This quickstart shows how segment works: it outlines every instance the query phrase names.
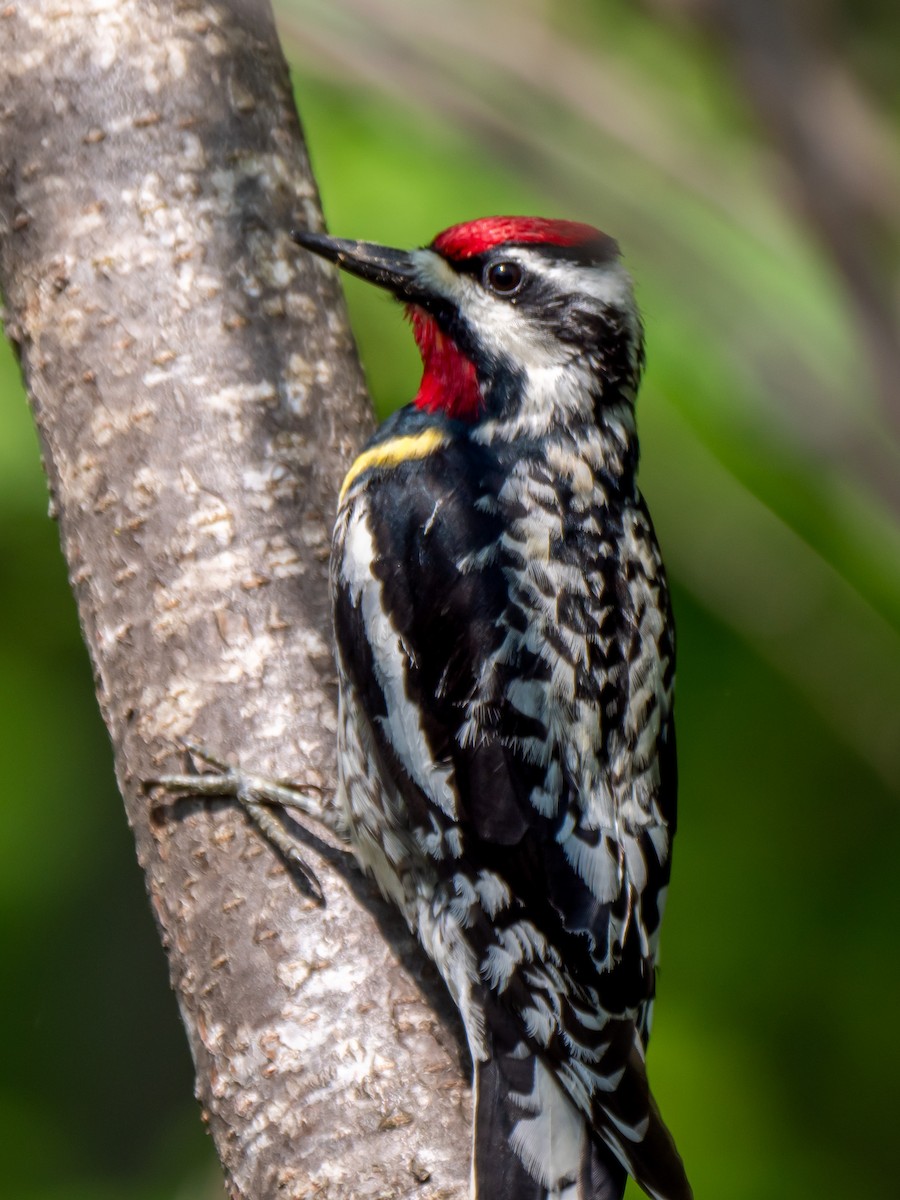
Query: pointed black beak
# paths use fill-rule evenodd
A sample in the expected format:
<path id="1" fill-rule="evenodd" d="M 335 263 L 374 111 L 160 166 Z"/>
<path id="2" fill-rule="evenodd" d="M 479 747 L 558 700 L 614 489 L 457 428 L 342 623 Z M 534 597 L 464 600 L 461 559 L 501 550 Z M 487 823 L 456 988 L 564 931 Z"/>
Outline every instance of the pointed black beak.
<path id="1" fill-rule="evenodd" d="M 359 241 L 338 239 L 326 235 L 303 230 L 294 230 L 291 234 L 292 240 L 307 249 L 335 263 L 341 268 L 361 278 L 391 291 L 401 300 L 411 302 L 421 298 L 422 292 L 413 258 L 408 252 Z"/>

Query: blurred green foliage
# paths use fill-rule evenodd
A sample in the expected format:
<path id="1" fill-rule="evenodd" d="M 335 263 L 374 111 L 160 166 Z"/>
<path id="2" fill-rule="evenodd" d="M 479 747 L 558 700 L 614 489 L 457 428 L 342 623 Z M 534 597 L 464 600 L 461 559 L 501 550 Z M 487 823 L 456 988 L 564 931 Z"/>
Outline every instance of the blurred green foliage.
<path id="1" fill-rule="evenodd" d="M 866 355 L 865 332 L 827 242 L 786 203 L 772 149 L 716 39 L 687 19 L 692 6 L 612 2 L 519 8 L 547 37 L 513 46 L 505 62 L 493 37 L 509 5 L 482 3 L 483 44 L 464 40 L 477 25 L 474 4 L 298 3 L 281 6 L 300 108 L 332 230 L 398 245 L 422 244 L 447 223 L 494 212 L 532 212 L 591 220 L 617 235 L 636 278 L 648 330 L 649 370 L 641 398 L 642 478 L 673 577 L 680 654 L 678 696 L 682 802 L 651 1061 L 655 1090 L 688 1164 L 698 1198 L 796 1200 L 848 1195 L 890 1199 L 897 1194 L 896 1116 L 900 1110 L 900 967 L 896 947 L 900 916 L 900 537 L 897 436 Z M 0 1090 L 3 1191 L 17 1200 L 192 1197 L 222 1194 L 191 1096 L 191 1071 L 114 783 L 31 431 L 12 356 L 0 351 L 0 672 L 0 743 L 6 800 L 0 808 L 0 929 L 6 1045 Z M 416 350 L 396 308 L 382 295 L 349 279 L 347 299 L 379 413 L 411 397 L 417 381 Z M 884 128 L 897 132 L 886 32 L 900 33 L 893 5 L 832 8 L 847 64 L 872 71 L 882 94 L 871 102 Z"/>

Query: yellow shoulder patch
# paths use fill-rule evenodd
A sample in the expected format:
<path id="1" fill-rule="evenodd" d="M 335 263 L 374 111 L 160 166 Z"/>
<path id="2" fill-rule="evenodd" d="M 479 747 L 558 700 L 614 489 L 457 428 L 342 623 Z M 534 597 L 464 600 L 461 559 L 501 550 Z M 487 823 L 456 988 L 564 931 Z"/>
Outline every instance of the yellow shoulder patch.
<path id="1" fill-rule="evenodd" d="M 436 428 L 429 428 L 417 434 L 400 436 L 375 445 L 361 453 L 353 463 L 344 479 L 339 496 L 340 504 L 353 483 L 363 472 L 376 467 L 392 468 L 406 461 L 425 458 L 447 442 L 446 435 Z"/>

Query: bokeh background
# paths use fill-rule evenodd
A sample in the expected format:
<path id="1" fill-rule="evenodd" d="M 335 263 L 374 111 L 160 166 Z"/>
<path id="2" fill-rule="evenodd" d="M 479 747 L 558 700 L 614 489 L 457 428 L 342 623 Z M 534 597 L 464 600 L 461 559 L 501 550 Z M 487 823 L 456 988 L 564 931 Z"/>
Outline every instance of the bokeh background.
<path id="1" fill-rule="evenodd" d="M 900 9 L 889 0 L 282 0 L 278 15 L 329 223 L 337 234 L 415 246 L 449 223 L 491 213 L 534 213 L 588 220 L 618 236 L 636 280 L 648 330 L 649 367 L 640 402 L 643 479 L 673 580 L 680 653 L 678 695 L 682 817 L 664 946 L 650 1073 L 701 1200 L 896 1199 L 900 1166 L 900 402 L 899 255 Z M 223 1192 L 192 1096 L 190 1065 L 112 774 L 16 367 L 5 345 L 0 351 L 0 1004 L 0 1180 L 13 1200 L 213 1200 Z M 362 355 L 380 414 L 410 398 L 418 380 L 414 343 L 391 301 L 351 280 L 346 287 Z"/>

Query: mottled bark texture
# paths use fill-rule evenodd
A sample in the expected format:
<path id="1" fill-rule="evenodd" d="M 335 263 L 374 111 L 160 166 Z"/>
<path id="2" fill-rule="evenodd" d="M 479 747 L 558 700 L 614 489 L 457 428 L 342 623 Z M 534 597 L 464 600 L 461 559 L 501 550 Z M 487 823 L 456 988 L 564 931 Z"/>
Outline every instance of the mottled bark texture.
<path id="1" fill-rule="evenodd" d="M 468 1143 L 456 1028 L 441 1009 L 441 989 L 409 938 L 354 870 L 341 869 L 341 855 L 311 841 L 308 854 L 328 897 L 324 910 L 311 903 L 234 804 L 148 798 L 141 780 L 186 766 L 177 739 L 188 736 L 259 771 L 332 787 L 335 699 L 327 589 L 329 535 L 338 480 L 371 422 L 335 273 L 289 242 L 291 225 L 321 219 L 268 3 L 249 0 L 185 3 L 144 0 L 14 0 L 0 11 L 0 285 L 42 439 L 45 464 L 121 786 L 197 1068 L 197 1088 L 234 1197 L 447 1198 L 466 1194 Z"/>

